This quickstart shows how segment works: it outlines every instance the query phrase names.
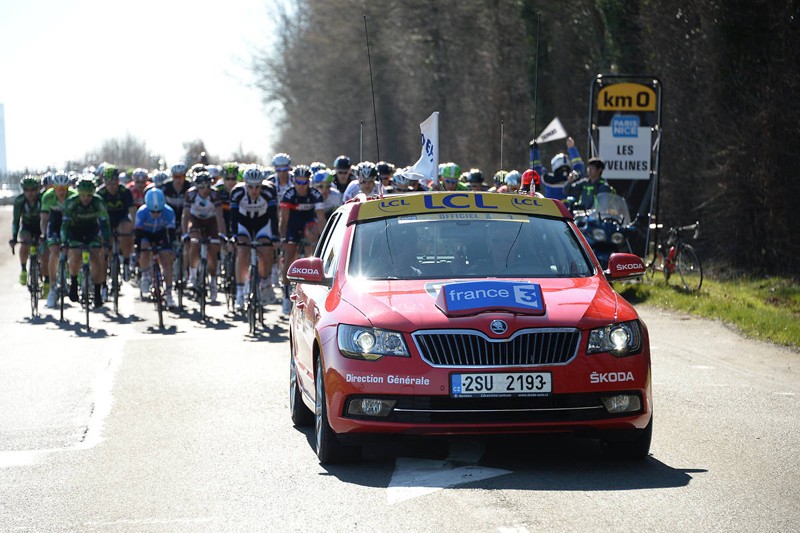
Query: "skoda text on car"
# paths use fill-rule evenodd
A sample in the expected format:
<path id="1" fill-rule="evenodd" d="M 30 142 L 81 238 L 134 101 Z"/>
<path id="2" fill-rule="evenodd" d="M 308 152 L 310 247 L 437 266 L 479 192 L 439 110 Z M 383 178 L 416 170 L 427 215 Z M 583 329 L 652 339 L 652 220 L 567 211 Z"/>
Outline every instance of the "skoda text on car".
<path id="1" fill-rule="evenodd" d="M 648 331 L 631 305 L 613 290 L 608 280 L 634 279 L 645 271 L 640 258 L 629 254 L 613 254 L 604 273 L 566 208 L 558 201 L 528 196 L 464 192 L 429 192 L 372 199 L 362 197 L 343 206 L 330 217 L 313 256 L 295 261 L 287 274 L 296 283 L 290 320 L 290 401 L 294 424 L 315 424 L 316 449 L 321 463 L 356 459 L 362 444 L 374 435 L 437 435 L 566 432 L 586 433 L 602 438 L 613 454 L 637 459 L 648 455 L 652 431 L 652 404 Z"/>

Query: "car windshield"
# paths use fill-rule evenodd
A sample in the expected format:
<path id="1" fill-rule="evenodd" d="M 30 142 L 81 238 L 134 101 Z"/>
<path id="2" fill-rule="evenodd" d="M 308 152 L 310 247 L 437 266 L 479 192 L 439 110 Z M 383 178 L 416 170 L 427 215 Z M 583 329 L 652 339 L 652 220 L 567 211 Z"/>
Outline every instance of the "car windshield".
<path id="1" fill-rule="evenodd" d="M 445 215 L 422 215 L 374 220 L 358 224 L 355 230 L 348 272 L 351 276 L 372 279 L 445 279 L 455 277 L 474 278 L 497 277 L 585 277 L 593 274 L 593 268 L 568 224 L 563 220 L 524 215 L 471 213 L 452 213 Z"/>

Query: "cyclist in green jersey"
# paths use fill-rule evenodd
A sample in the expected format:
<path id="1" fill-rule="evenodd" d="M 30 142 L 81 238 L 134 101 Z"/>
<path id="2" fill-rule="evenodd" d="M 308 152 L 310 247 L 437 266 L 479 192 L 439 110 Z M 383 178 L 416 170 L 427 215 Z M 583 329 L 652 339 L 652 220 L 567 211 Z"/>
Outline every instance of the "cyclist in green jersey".
<path id="1" fill-rule="evenodd" d="M 41 230 L 39 224 L 41 201 L 40 191 L 41 183 L 38 177 L 29 175 L 22 178 L 20 182 L 23 192 L 15 198 L 13 205 L 12 228 L 12 238 L 9 242 L 13 252 L 17 243 L 21 243 L 19 258 L 21 265 L 21 270 L 19 280 L 21 285 L 27 285 L 27 263 L 29 256 L 29 243 L 38 241 L 41 235 Z M 46 284 L 44 288 L 45 294 L 50 288 Z"/>
<path id="2" fill-rule="evenodd" d="M 82 177 L 76 184 L 77 196 L 68 200 L 65 207 L 63 221 L 61 228 L 61 241 L 68 246 L 68 263 L 71 282 L 69 292 L 69 299 L 74 302 L 78 300 L 78 273 L 81 267 L 81 245 L 87 243 L 90 247 L 90 260 L 92 280 L 94 285 L 94 307 L 100 307 L 103 303 L 101 287 L 105 280 L 105 271 L 100 260 L 100 246 L 110 243 L 111 233 L 108 214 L 104 201 L 95 192 L 95 185 L 92 177 Z"/>
<path id="3" fill-rule="evenodd" d="M 42 195 L 40 214 L 40 232 L 46 236 L 46 244 L 48 248 L 49 258 L 47 270 L 51 286 L 56 287 L 59 256 L 60 236 L 60 231 L 63 215 L 63 210 L 67 200 L 77 195 L 76 191 L 70 187 L 70 177 L 63 173 L 57 173 L 49 177 L 49 187 Z M 53 293 L 48 296 L 47 306 L 53 309 L 56 305 L 57 295 Z"/>

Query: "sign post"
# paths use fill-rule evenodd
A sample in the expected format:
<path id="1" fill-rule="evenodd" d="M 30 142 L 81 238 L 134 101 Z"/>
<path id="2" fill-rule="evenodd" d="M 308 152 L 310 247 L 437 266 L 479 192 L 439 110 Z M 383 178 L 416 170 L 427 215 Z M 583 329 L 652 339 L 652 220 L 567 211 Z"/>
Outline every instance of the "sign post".
<path id="1" fill-rule="evenodd" d="M 658 187 L 661 132 L 662 86 L 658 78 L 651 76 L 598 75 L 591 83 L 588 139 L 589 143 L 588 154 L 602 158 L 605 164 L 603 175 L 627 201 L 632 212 L 649 215 L 650 219 L 657 219 L 658 203 Z M 650 240 L 649 223 L 641 256 L 646 257 Z"/>

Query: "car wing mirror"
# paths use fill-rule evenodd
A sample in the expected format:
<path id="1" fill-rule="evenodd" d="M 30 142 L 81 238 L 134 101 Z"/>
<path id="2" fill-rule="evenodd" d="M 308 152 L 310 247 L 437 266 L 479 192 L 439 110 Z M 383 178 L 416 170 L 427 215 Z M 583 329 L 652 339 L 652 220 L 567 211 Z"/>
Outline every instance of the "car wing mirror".
<path id="1" fill-rule="evenodd" d="M 294 261 L 290 266 L 287 272 L 288 279 L 293 282 L 315 284 L 329 285 L 330 280 L 325 277 L 322 259 L 317 257 L 311 257 L 309 258 L 301 258 Z"/>
<path id="2" fill-rule="evenodd" d="M 604 273 L 609 280 L 616 281 L 634 279 L 640 278 L 645 272 L 645 266 L 641 258 L 633 254 L 623 253 L 615 253 L 610 256 L 608 264 L 608 268 Z"/>

